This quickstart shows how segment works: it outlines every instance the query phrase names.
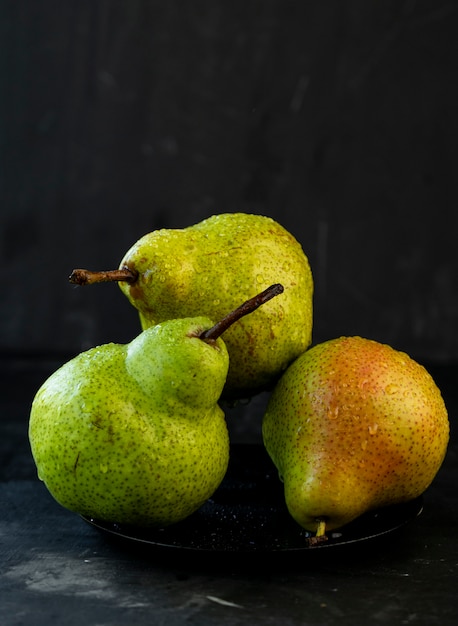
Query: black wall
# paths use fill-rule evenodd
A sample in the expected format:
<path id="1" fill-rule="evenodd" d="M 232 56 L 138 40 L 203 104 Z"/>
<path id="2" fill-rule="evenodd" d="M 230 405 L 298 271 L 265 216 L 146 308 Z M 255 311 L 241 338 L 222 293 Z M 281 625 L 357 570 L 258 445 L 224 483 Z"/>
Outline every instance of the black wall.
<path id="1" fill-rule="evenodd" d="M 458 100 L 458 3 L 442 1 L 288 0 L 201 1 L 3 0 L 0 4 L 0 352 L 19 354 L 69 354 L 105 341 L 129 341 L 139 330 L 136 314 L 114 284 L 79 289 L 68 284 L 67 276 L 74 267 L 113 268 L 136 239 L 154 228 L 187 226 L 217 212 L 236 211 L 263 213 L 277 219 L 299 239 L 310 260 L 315 278 L 315 342 L 343 334 L 359 334 L 388 342 L 422 360 L 439 361 L 458 359 L 458 258 L 456 250 L 458 183 Z"/>

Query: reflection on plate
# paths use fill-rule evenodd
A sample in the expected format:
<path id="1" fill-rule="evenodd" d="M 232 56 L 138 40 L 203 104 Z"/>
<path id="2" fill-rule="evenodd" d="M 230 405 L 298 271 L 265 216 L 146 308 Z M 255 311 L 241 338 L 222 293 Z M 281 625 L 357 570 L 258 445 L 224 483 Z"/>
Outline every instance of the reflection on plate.
<path id="1" fill-rule="evenodd" d="M 422 510 L 422 498 L 368 513 L 339 530 L 329 534 L 326 542 L 313 544 L 310 533 L 300 527 L 290 516 L 285 505 L 282 485 L 276 472 L 262 445 L 232 445 L 230 466 L 223 482 L 212 498 L 196 512 L 185 520 L 166 528 L 144 529 L 82 517 L 86 522 L 111 536 L 160 548 L 214 552 L 248 552 L 255 553 L 297 551 L 325 548 L 356 542 L 381 536 L 400 528 L 420 514 Z"/>

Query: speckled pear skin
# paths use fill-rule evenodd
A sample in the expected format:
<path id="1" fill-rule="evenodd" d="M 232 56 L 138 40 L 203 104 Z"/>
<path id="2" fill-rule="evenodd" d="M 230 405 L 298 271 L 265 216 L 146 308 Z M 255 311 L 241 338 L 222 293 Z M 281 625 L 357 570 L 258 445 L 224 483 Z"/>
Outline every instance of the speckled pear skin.
<path id="1" fill-rule="evenodd" d="M 197 509 L 213 494 L 225 475 L 229 458 L 229 440 L 224 414 L 217 402 L 223 388 L 228 368 L 228 354 L 222 339 L 209 344 L 194 336 L 213 325 L 206 317 L 172 321 L 147 329 L 128 345 L 108 344 L 85 351 L 61 367 L 39 389 L 32 404 L 29 426 L 29 439 L 38 474 L 56 500 L 63 506 L 75 512 L 101 520 L 143 526 L 165 526 L 183 519 Z"/>
<path id="2" fill-rule="evenodd" d="M 317 518 L 325 518 L 327 530 L 340 528 L 369 510 L 410 500 L 422 494 L 434 479 L 445 457 L 449 436 L 449 422 L 446 408 L 439 389 L 428 372 L 406 354 L 381 343 L 359 337 L 342 337 L 316 345 L 301 356 L 290 366 L 277 385 L 268 403 L 262 426 L 264 443 L 283 480 L 286 504 L 293 518 L 307 530 L 317 531 Z"/>
<path id="3" fill-rule="evenodd" d="M 284 293 L 261 307 L 249 316 L 238 321 L 223 335 L 230 357 L 229 371 L 224 396 L 249 396 L 271 385 L 288 364 L 311 344 L 312 321 L 313 280 L 308 260 L 297 240 L 279 224 L 269 217 L 242 213 L 215 215 L 195 225 L 182 229 L 160 229 L 145 235 L 126 253 L 119 266 L 138 271 L 138 280 L 132 284 L 125 282 L 119 283 L 121 289 L 139 312 L 142 329 L 171 318 L 205 315 L 218 321 L 240 304 L 274 283 L 281 283 L 284 287 Z"/>

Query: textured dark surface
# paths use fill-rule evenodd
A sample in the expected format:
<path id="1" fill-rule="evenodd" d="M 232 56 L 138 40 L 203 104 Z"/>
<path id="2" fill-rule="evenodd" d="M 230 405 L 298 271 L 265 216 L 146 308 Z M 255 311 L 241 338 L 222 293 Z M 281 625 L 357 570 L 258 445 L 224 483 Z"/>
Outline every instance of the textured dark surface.
<path id="1" fill-rule="evenodd" d="M 457 620 L 456 585 L 458 570 L 458 544 L 456 533 L 458 522 L 458 459 L 455 427 L 458 404 L 456 367 L 429 368 L 442 391 L 450 414 L 452 437 L 447 457 L 440 473 L 424 497 L 424 512 L 402 529 L 379 539 L 323 550 L 300 552 L 294 555 L 270 554 L 244 556 L 236 554 L 203 555 L 195 552 L 145 550 L 145 546 L 115 541 L 58 505 L 38 480 L 28 447 L 27 425 L 30 403 L 37 388 L 57 364 L 53 362 L 4 361 L 0 361 L 0 555 L 0 623 L 5 626 L 65 624 L 71 626 L 110 624 L 160 624 L 232 625 L 245 624 L 303 626 L 352 626 L 363 623 L 388 624 L 455 625 Z M 257 442 L 260 405 L 256 403 L 239 408 L 240 418 L 252 424 L 251 444 Z"/>
<path id="2" fill-rule="evenodd" d="M 130 340 L 139 328 L 135 314 L 114 285 L 78 290 L 66 282 L 72 268 L 109 269 L 117 265 L 129 247 L 143 234 L 158 227 L 184 227 L 214 213 L 238 210 L 264 213 L 277 219 L 299 239 L 310 258 L 316 282 L 315 340 L 322 340 L 342 334 L 360 334 L 387 342 L 421 359 L 458 360 L 458 298 L 456 245 L 458 186 L 457 72 L 458 68 L 457 3 L 447 0 L 321 1 L 248 0 L 232 2 L 201 0 L 191 3 L 153 0 L 56 2 L 49 0 L 3 0 L 0 4 L 0 279 L 2 286 L 0 313 L 0 351 L 68 354 L 101 342 Z"/>

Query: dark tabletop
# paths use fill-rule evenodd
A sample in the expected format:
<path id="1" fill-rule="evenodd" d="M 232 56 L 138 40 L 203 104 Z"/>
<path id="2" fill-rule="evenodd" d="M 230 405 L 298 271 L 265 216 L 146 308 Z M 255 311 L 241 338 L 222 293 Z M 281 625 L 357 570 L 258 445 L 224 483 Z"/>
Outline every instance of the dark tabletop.
<path id="1" fill-rule="evenodd" d="M 14 359 L 0 359 L 0 500 L 1 506 L 0 529 L 0 623 L 4 626 L 64 624 L 68 626 L 133 624 L 137 625 L 219 624 L 306 625 L 405 624 L 456 624 L 458 619 L 458 489 L 457 437 L 453 427 L 458 405 L 458 367 L 437 366 L 428 368 L 441 389 L 449 411 L 452 430 L 451 441 L 445 463 L 423 499 L 423 512 L 398 529 L 371 539 L 331 545 L 324 549 L 237 551 L 162 548 L 147 542 L 122 540 L 93 526 L 56 503 L 38 480 L 28 445 L 27 428 L 30 404 L 36 389 L 58 364 L 50 360 Z M 259 446 L 257 427 L 259 406 L 256 402 L 239 410 L 243 413 L 233 431 L 234 445 L 248 452 L 243 458 L 256 460 Z M 257 532 L 255 518 L 253 522 L 254 544 Z"/>

